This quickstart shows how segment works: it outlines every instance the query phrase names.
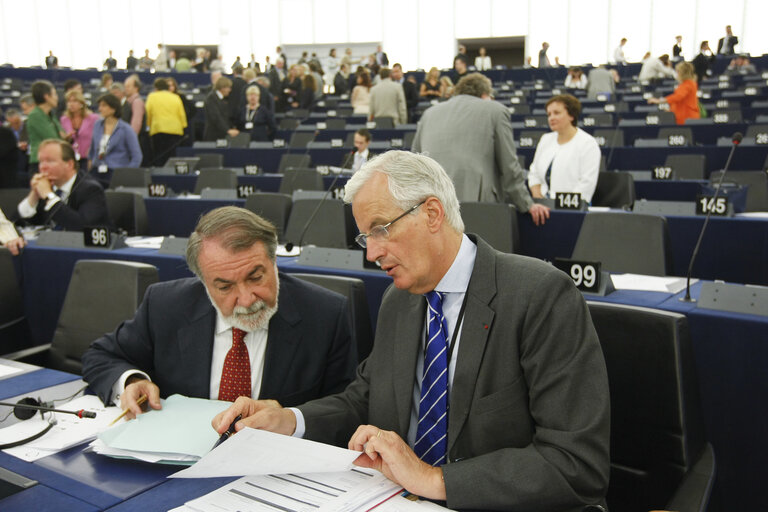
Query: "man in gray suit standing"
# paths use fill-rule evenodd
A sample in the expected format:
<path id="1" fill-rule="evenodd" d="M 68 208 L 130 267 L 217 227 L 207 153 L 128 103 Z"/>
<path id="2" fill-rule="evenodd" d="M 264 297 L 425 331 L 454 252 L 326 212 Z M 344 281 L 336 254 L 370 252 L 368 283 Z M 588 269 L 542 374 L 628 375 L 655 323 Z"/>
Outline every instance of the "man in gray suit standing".
<path id="1" fill-rule="evenodd" d="M 454 96 L 448 101 L 431 107 L 422 115 L 412 146 L 412 151 L 425 153 L 442 165 L 453 181 L 459 201 L 511 202 L 519 211 L 530 213 L 536 225 L 543 224 L 549 216 L 549 208 L 534 203 L 525 184 L 523 171 L 516 157 L 514 138 L 508 111 L 502 104 L 491 100 L 492 89 L 490 79 L 479 73 L 471 73 L 459 81 L 454 90 Z"/>
<path id="2" fill-rule="evenodd" d="M 381 68 L 379 75 L 382 80 L 370 90 L 370 105 L 369 109 L 371 121 L 375 121 L 377 117 L 391 117 L 395 125 L 404 124 L 408 121 L 406 102 L 403 87 L 399 83 L 395 82 L 390 78 L 391 74 L 390 68 Z"/>
<path id="3" fill-rule="evenodd" d="M 377 469 L 415 495 L 445 502 L 450 509 L 580 511 L 587 505 L 603 505 L 609 474 L 609 401 L 606 371 L 601 349 L 584 300 L 567 275 L 539 260 L 498 252 L 474 235 L 465 235 L 454 186 L 439 164 L 427 156 L 392 150 L 368 162 L 348 182 L 345 192 L 361 234 L 356 239 L 367 251 L 367 260 L 376 261 L 394 281 L 382 300 L 373 352 L 358 368 L 355 380 L 341 393 L 286 410 L 275 402 L 239 398 L 230 409 L 214 418 L 212 425 L 221 434 L 240 413 L 236 431 L 248 426 L 362 450 L 355 464 Z"/>

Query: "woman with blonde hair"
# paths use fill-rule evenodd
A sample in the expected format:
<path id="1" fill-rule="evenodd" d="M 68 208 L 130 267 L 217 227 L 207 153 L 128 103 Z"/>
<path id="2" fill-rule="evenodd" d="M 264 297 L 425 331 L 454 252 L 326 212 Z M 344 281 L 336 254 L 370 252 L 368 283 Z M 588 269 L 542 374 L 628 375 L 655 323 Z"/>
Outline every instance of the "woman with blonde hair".
<path id="1" fill-rule="evenodd" d="M 454 88 L 454 84 L 451 79 L 451 78 L 447 76 L 443 76 L 440 80 L 441 87 L 440 89 L 442 98 L 450 98 L 453 94 Z"/>
<path id="2" fill-rule="evenodd" d="M 686 119 L 700 119 L 700 114 L 697 93 L 698 89 L 696 79 L 695 70 L 692 64 L 688 62 L 680 62 L 675 67 L 679 84 L 673 93 L 663 98 L 648 98 L 648 104 L 659 104 L 665 102 L 669 104 L 669 108 L 675 115 L 676 123 L 680 125 L 684 124 Z"/>
<path id="3" fill-rule="evenodd" d="M 442 97 L 442 93 L 439 70 L 435 67 L 431 67 L 420 87 L 420 97 L 427 100 L 437 99 Z"/>
<path id="4" fill-rule="evenodd" d="M 90 110 L 82 93 L 76 89 L 72 89 L 65 94 L 66 104 L 66 109 L 60 120 L 63 129 L 75 152 L 76 160 L 81 161 L 81 168 L 87 168 L 86 159 L 89 153 L 92 136 L 95 123 L 99 120 L 99 115 Z"/>

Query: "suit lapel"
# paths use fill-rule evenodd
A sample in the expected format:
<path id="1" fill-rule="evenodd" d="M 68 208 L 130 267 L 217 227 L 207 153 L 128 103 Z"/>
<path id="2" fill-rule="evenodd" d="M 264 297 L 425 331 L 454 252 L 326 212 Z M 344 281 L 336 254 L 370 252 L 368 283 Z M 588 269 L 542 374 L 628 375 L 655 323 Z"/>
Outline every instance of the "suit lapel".
<path id="1" fill-rule="evenodd" d="M 425 326 L 426 302 L 423 296 L 406 293 L 401 310 L 403 314 L 399 316 L 398 323 L 394 326 L 392 336 L 394 337 L 393 352 L 387 356 L 392 360 L 392 373 L 394 392 L 396 399 L 396 407 L 398 418 L 399 432 L 404 438 L 407 434 L 411 417 L 412 401 L 415 374 L 418 354 L 422 347 L 422 339 Z M 414 339 L 419 340 L 414 343 Z"/>
<path id="2" fill-rule="evenodd" d="M 214 332 L 216 320 L 215 310 L 201 287 L 200 295 L 189 316 L 189 323 L 177 331 L 177 339 L 179 358 L 179 364 L 183 365 L 191 379 L 195 394 L 191 396 L 203 396 L 208 397 L 210 393 L 210 379 Z"/>
<path id="3" fill-rule="evenodd" d="M 448 435 L 448 451 L 449 455 L 467 418 L 472 400 L 479 371 L 494 318 L 496 312 L 488 305 L 496 293 L 496 281 L 493 249 L 484 242 L 470 235 L 470 239 L 477 244 L 478 248 L 474 267 L 467 292 L 467 302 L 464 316 L 450 401 Z"/>
<path id="4" fill-rule="evenodd" d="M 294 309 L 290 300 L 283 300 L 280 304 L 278 310 L 270 321 L 268 328 L 268 334 L 263 373 L 259 397 L 282 396 L 285 380 L 293 362 L 295 352 L 300 345 L 304 334 L 299 327 L 301 319 L 299 313 Z M 281 296 L 288 297 L 287 291 L 282 291 Z"/>

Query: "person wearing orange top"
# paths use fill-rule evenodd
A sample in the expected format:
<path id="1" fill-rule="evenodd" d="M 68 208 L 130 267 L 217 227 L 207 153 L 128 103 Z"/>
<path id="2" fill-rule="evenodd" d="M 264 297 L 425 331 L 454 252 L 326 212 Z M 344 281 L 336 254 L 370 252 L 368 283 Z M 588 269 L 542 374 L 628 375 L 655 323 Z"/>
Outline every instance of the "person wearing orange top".
<path id="1" fill-rule="evenodd" d="M 648 103 L 653 104 L 659 104 L 665 102 L 669 103 L 669 108 L 675 115 L 676 123 L 680 125 L 684 124 L 686 119 L 696 119 L 700 118 L 700 113 L 698 105 L 697 86 L 695 71 L 693 65 L 687 62 L 679 62 L 675 68 L 679 84 L 673 93 L 663 98 L 652 98 L 648 99 Z"/>

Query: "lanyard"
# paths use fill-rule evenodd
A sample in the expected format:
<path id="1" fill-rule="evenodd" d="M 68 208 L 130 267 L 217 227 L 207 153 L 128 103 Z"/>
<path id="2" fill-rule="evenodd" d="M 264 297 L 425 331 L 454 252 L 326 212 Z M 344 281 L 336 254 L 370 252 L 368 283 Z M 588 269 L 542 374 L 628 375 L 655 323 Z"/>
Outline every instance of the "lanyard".
<path id="1" fill-rule="evenodd" d="M 447 357 L 447 363 L 450 364 L 451 359 L 455 346 L 463 319 L 467 302 L 467 291 L 465 294 L 459 313 L 450 344 L 448 348 Z M 424 349 L 424 356 L 426 359 L 426 340 L 425 338 Z"/>

